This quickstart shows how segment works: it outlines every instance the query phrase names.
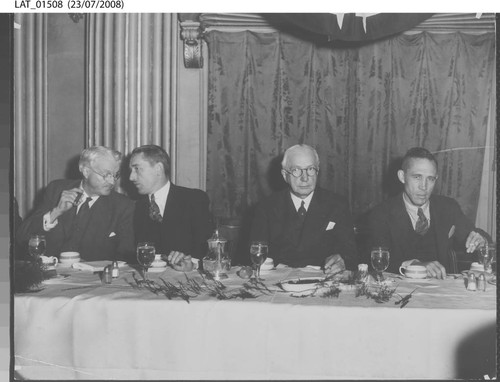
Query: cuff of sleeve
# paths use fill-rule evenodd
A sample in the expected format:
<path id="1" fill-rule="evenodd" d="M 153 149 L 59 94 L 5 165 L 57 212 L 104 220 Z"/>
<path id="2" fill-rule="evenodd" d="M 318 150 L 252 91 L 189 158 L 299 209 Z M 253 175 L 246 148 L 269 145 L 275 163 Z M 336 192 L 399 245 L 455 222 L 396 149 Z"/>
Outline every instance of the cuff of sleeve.
<path id="1" fill-rule="evenodd" d="M 58 223 L 58 219 L 51 223 L 50 220 L 50 211 L 43 216 L 43 229 L 46 231 L 48 231 L 55 227 Z"/>

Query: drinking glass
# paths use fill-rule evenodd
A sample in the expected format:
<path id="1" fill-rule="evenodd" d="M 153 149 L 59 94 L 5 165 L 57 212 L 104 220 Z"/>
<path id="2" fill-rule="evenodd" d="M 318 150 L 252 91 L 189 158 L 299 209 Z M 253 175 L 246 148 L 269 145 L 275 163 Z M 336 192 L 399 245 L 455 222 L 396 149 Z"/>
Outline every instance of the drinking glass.
<path id="1" fill-rule="evenodd" d="M 137 246 L 137 259 L 139 263 L 143 267 L 144 271 L 144 280 L 148 280 L 147 273 L 148 269 L 154 261 L 155 257 L 155 250 L 154 243 L 150 242 L 140 242 Z"/>
<path id="2" fill-rule="evenodd" d="M 45 254 L 46 242 L 45 236 L 43 235 L 31 235 L 29 241 L 28 245 L 29 251 L 29 253 L 32 259 L 37 260 L 41 256 Z"/>
<path id="3" fill-rule="evenodd" d="M 264 280 L 260 278 L 260 267 L 265 261 L 267 257 L 268 251 L 268 246 L 266 242 L 260 241 L 255 241 L 251 243 L 250 251 L 250 255 L 253 266 L 254 272 L 256 276 L 257 281 Z"/>
<path id="4" fill-rule="evenodd" d="M 374 247 L 371 251 L 371 263 L 375 271 L 376 271 L 377 281 L 380 282 L 384 280 L 382 272 L 386 270 L 389 264 L 390 256 L 388 249 L 384 247 Z"/>
<path id="5" fill-rule="evenodd" d="M 479 248 L 478 253 L 478 259 L 481 264 L 483 264 L 484 270 L 484 271 L 488 273 L 492 273 L 492 261 L 494 261 L 496 253 L 496 248 L 495 243 L 486 243 L 485 245 Z"/>

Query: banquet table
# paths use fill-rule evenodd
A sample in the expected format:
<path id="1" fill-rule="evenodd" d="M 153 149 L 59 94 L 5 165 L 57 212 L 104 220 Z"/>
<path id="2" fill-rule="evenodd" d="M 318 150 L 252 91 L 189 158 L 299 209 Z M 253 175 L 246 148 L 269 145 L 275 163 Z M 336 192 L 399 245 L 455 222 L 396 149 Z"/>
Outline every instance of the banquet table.
<path id="1" fill-rule="evenodd" d="M 388 274 L 386 278 L 397 290 L 388 302 L 379 303 L 365 296 L 357 296 L 355 290 L 343 290 L 336 296 L 325 297 L 320 295 L 295 297 L 275 285 L 281 280 L 299 277 L 324 277 L 323 271 L 309 267 L 297 269 L 282 267 L 260 273 L 269 292 L 255 294 L 256 298 L 219 299 L 204 293 L 187 300 L 179 298 L 168 299 L 163 293 L 156 294 L 136 281 L 143 279 L 135 267 L 125 265 L 111 284 L 103 284 L 97 272 L 58 268 L 58 276 L 44 282 L 40 291 L 14 295 L 14 371 L 16 379 L 128 379 L 137 380 L 160 379 L 443 379 L 479 377 L 494 374 L 496 369 L 496 286 L 488 283 L 486 291 L 467 291 L 461 274 L 442 280 L 412 280 Z M 166 268 L 156 273 L 149 273 L 150 279 L 161 284 L 164 280 L 175 284 L 191 279 L 202 283 L 204 277 L 197 271 L 182 273 Z M 247 281 L 237 276 L 238 266 L 228 271 L 228 278 L 221 281 L 228 291 L 237 290 Z M 412 292 L 412 296 L 404 308 L 394 302 Z"/>

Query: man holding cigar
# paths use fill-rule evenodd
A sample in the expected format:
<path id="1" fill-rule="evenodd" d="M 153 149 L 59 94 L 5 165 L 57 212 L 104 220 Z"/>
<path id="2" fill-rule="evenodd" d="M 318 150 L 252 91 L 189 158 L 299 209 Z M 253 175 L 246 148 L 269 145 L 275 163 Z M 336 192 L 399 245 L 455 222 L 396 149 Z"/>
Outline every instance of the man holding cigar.
<path id="1" fill-rule="evenodd" d="M 79 252 L 83 261 L 104 260 L 120 260 L 131 261 L 135 259 L 132 220 L 135 203 L 127 197 L 116 192 L 114 187 L 119 175 L 122 153 L 103 146 L 96 146 L 85 149 L 80 155 L 79 170 L 82 175 L 82 180 L 56 180 L 47 185 L 42 204 L 22 223 L 17 232 L 16 240 L 22 244 L 26 244 L 30 236 L 35 234 L 46 235 L 46 255 L 59 257 L 61 252 L 70 251 Z"/>

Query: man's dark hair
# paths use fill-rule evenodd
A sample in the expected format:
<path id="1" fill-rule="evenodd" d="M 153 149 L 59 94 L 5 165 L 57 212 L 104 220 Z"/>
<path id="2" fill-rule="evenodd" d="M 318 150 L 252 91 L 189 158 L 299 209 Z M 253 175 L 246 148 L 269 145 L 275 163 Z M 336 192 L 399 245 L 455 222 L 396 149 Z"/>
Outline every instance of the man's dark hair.
<path id="1" fill-rule="evenodd" d="M 433 162 L 435 165 L 437 170 L 437 161 L 432 153 L 426 149 L 422 147 L 414 147 L 410 149 L 409 149 L 403 158 L 401 167 L 403 171 L 407 171 L 411 159 L 426 159 Z"/>
<path id="2" fill-rule="evenodd" d="M 139 154 L 143 154 L 145 160 L 146 160 L 152 165 L 158 163 L 162 163 L 166 177 L 170 179 L 170 175 L 171 163 L 170 158 L 168 154 L 164 149 L 159 146 L 155 145 L 144 145 L 134 149 L 131 154 L 131 157 Z"/>

